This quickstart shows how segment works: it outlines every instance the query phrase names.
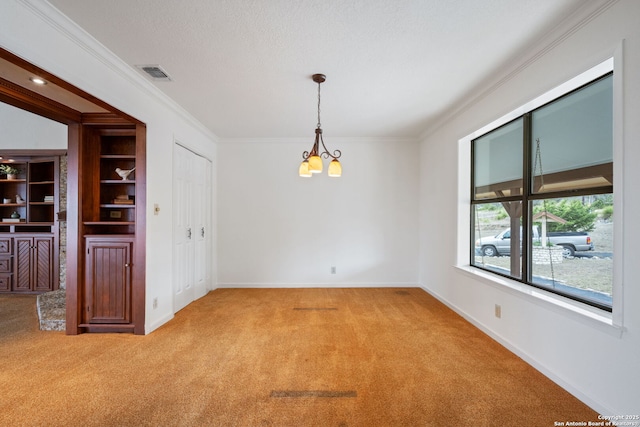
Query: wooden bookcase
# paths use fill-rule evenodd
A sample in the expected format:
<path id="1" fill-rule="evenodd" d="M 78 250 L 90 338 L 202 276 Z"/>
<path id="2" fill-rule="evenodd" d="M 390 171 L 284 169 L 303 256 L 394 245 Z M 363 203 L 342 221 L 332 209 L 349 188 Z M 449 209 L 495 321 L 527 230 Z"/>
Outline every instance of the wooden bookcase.
<path id="1" fill-rule="evenodd" d="M 93 145 L 88 152 L 87 164 L 91 171 L 84 183 L 86 201 L 83 205 L 83 223 L 86 235 L 99 234 L 135 234 L 136 214 L 136 169 L 126 179 L 122 179 L 115 170 L 130 170 L 136 167 L 136 138 L 135 129 L 98 129 L 93 139 Z"/>
<path id="2" fill-rule="evenodd" d="M 10 179 L 5 175 L 0 175 L 0 292 L 9 293 L 40 293 L 59 289 L 59 230 L 56 215 L 59 211 L 59 156 L 43 157 L 37 156 L 17 157 L 4 155 L 1 163 L 9 163 L 20 170 L 17 177 Z"/>
<path id="3" fill-rule="evenodd" d="M 79 332 L 125 332 L 144 333 L 145 257 L 145 223 L 145 162 L 146 150 L 144 126 L 128 124 L 97 124 L 83 126 L 80 168 L 82 178 L 79 184 L 79 214 L 81 219 L 79 236 L 82 258 L 79 262 L 82 269 L 79 299 L 78 326 Z M 131 171 L 124 179 L 117 171 Z"/>

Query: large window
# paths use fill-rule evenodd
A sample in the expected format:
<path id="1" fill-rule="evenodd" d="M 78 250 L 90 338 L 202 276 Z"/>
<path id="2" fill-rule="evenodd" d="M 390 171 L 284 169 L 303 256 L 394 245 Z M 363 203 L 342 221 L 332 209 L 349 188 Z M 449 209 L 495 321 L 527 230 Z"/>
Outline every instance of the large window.
<path id="1" fill-rule="evenodd" d="M 613 279 L 613 74 L 609 73 L 565 95 L 535 109 L 477 138 L 472 141 L 471 230 L 471 265 L 610 311 L 612 307 Z"/>

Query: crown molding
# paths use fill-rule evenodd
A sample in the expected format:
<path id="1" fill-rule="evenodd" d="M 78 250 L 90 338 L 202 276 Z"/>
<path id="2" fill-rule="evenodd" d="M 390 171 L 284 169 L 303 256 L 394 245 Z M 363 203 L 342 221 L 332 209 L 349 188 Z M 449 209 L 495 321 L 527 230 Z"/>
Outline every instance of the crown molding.
<path id="1" fill-rule="evenodd" d="M 270 144 L 301 144 L 308 143 L 309 145 L 313 144 L 313 135 L 302 137 L 289 137 L 275 138 L 271 137 L 267 138 L 260 137 L 240 138 L 220 138 L 217 142 L 220 144 Z M 345 144 L 346 145 L 357 143 L 380 143 L 384 144 L 415 143 L 417 144 L 420 140 L 416 137 L 330 137 L 326 143 L 332 146 Z"/>
<path id="2" fill-rule="evenodd" d="M 478 84 L 478 88 L 435 120 L 431 126 L 418 136 L 420 141 L 424 140 L 454 118 L 467 110 L 513 79 L 570 37 L 590 22 L 616 4 L 619 0 L 591 0 L 585 1 L 582 7 L 574 12 L 566 19 L 561 22 L 545 36 L 530 47 L 521 49 L 525 54 L 506 62 L 513 64 L 509 67 L 501 67 L 505 72 L 492 74 L 496 77 Z"/>
<path id="3" fill-rule="evenodd" d="M 92 56 L 117 75 L 125 80 L 144 94 L 154 99 L 166 107 L 209 138 L 217 143 L 218 137 L 182 107 L 161 91 L 97 40 L 78 25 L 45 0 L 15 0 L 44 23 L 62 35 L 74 44 Z M 80 75 L 75 75 L 80 79 Z M 111 101 L 112 104 L 117 104 Z"/>

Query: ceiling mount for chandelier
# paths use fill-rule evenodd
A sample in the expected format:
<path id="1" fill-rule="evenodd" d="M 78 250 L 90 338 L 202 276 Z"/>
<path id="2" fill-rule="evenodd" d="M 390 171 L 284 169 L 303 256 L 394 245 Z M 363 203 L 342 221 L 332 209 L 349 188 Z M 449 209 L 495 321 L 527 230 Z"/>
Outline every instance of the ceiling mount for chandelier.
<path id="1" fill-rule="evenodd" d="M 318 83 L 318 119 L 317 126 L 315 130 L 315 140 L 311 152 L 307 151 L 303 152 L 303 160 L 299 168 L 299 175 L 302 177 L 310 177 L 316 173 L 321 173 L 323 169 L 323 165 L 322 158 L 328 159 L 332 159 L 329 165 L 328 174 L 331 177 L 340 177 L 342 172 L 342 168 L 338 159 L 341 155 L 341 150 L 335 150 L 331 154 L 327 149 L 324 143 L 322 133 L 320 115 L 320 104 L 321 100 L 320 93 L 320 86 L 326 79 L 325 74 L 314 74 L 312 78 L 314 82 Z"/>

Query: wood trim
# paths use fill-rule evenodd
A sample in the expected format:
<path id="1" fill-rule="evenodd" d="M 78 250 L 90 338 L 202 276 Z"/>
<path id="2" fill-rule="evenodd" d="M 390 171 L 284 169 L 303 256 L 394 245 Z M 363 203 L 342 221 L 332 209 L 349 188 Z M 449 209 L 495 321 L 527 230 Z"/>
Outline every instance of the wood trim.
<path id="1" fill-rule="evenodd" d="M 69 83 L 31 63 L 0 47 L 0 57 L 30 72 L 43 78 L 49 82 L 94 104 L 132 123 L 140 123 L 138 120 L 115 108 L 111 105 Z M 79 117 L 73 121 L 82 122 Z M 31 111 L 29 108 L 19 107 L 25 109 Z"/>
<path id="2" fill-rule="evenodd" d="M 146 173 L 146 126 L 143 124 L 136 124 L 136 216 L 133 271 L 135 280 L 134 281 L 132 291 L 133 324 L 135 325 L 134 334 L 141 335 L 145 334 L 146 283 Z"/>
<path id="3" fill-rule="evenodd" d="M 61 123 L 68 124 L 80 121 L 81 117 L 81 113 L 73 109 L 13 83 L 0 77 L 0 101 L 4 102 L 15 107 L 40 115 Z"/>
<path id="4" fill-rule="evenodd" d="M 84 125 L 97 126 L 118 126 L 120 129 L 124 126 L 130 126 L 133 130 L 134 123 L 137 123 L 126 119 L 116 114 L 110 113 L 83 113 L 81 120 Z"/>
<path id="5" fill-rule="evenodd" d="M 67 262 L 66 289 L 66 335 L 76 335 L 80 333 L 79 325 L 80 321 L 79 317 L 80 313 L 79 308 L 82 301 L 82 293 L 79 279 L 84 279 L 84 270 L 82 264 L 79 260 L 83 252 L 83 242 L 79 237 L 82 224 L 80 208 L 84 197 L 79 184 L 83 181 L 83 172 L 79 165 L 84 151 L 81 143 L 82 135 L 82 128 L 78 122 L 68 126 L 68 144 L 67 167 L 68 172 L 67 189 Z"/>
<path id="6" fill-rule="evenodd" d="M 95 333 L 131 333 L 134 328 L 133 325 L 111 324 L 80 324 L 79 326 L 82 332 Z"/>
<path id="7" fill-rule="evenodd" d="M 52 157 L 63 156 L 67 154 L 67 150 L 41 150 L 37 149 L 29 150 L 21 150 L 0 150 L 0 156 L 5 157 L 9 156 L 15 158 L 25 157 L 26 158 L 35 156 L 42 157 Z"/>
<path id="8" fill-rule="evenodd" d="M 54 196 L 53 217 L 54 225 L 52 228 L 54 236 L 55 246 L 53 249 L 53 272 L 54 276 L 53 279 L 55 284 L 57 284 L 54 289 L 59 289 L 60 283 L 60 242 L 61 244 L 60 235 L 60 223 L 58 219 L 58 214 L 60 211 L 60 189 L 61 185 L 60 174 L 60 156 L 54 156 L 54 182 L 58 184 L 54 186 Z M 66 270 L 66 263 L 65 268 Z"/>

